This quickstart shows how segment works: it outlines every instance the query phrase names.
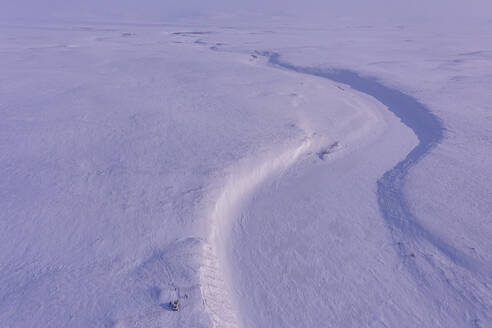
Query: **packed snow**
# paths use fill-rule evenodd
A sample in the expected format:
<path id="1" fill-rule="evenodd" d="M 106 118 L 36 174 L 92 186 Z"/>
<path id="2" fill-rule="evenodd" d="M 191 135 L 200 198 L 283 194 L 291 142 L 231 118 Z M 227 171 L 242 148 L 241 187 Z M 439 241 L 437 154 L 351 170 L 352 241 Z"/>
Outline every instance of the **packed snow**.
<path id="1" fill-rule="evenodd" d="M 8 23 L 0 25 L 0 127 L 0 239 L 0 320 L 2 327 L 483 327 L 492 327 L 492 77 L 492 21 L 463 28 L 412 23 L 363 25 L 341 20 L 321 24 L 281 20 L 248 24 L 225 17 L 205 23 L 37 22 Z"/>

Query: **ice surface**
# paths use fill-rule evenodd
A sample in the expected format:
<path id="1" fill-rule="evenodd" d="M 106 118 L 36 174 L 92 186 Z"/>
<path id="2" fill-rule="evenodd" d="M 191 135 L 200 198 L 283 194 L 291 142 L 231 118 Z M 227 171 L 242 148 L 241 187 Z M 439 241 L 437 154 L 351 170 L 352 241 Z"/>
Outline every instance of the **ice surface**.
<path id="1" fill-rule="evenodd" d="M 491 228 L 492 212 L 491 117 L 492 45 L 490 25 L 444 26 L 425 25 L 373 25 L 331 21 L 320 25 L 285 21 L 255 22 L 254 27 L 232 20 L 207 23 L 167 24 L 97 22 L 4 24 L 0 28 L 0 110 L 3 118 L 0 127 L 0 240 L 0 323 L 8 327 L 488 327 L 492 321 Z M 171 311 L 168 303 L 179 298 L 180 312 Z"/>

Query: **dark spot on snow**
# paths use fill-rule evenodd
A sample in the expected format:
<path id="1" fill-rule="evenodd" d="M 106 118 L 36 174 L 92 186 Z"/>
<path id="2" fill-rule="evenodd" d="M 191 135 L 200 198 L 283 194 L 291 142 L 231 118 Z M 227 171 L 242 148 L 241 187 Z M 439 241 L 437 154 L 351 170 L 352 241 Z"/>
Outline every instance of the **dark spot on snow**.
<path id="1" fill-rule="evenodd" d="M 88 31 L 95 32 L 93 31 L 102 32 L 112 32 L 116 31 L 116 29 L 110 28 L 100 28 L 84 26 L 80 26 L 82 27 L 75 27 L 72 29 L 77 30 L 84 31 Z"/>
<path id="2" fill-rule="evenodd" d="M 193 43 L 203 45 L 207 45 L 207 42 L 203 41 L 199 39 L 197 40 Z"/>
<path id="3" fill-rule="evenodd" d="M 457 54 L 460 56 L 472 56 L 479 55 L 485 53 L 485 51 L 471 51 L 473 52 L 469 52 Z"/>
<path id="4" fill-rule="evenodd" d="M 179 299 L 174 299 L 170 301 L 165 303 L 162 303 L 159 305 L 160 307 L 169 311 L 179 311 L 182 305 Z"/>
<path id="5" fill-rule="evenodd" d="M 110 328 L 117 327 L 115 326 L 119 323 L 118 322 L 112 319 L 106 319 L 104 323 L 104 327 L 106 328 Z"/>
<path id="6" fill-rule="evenodd" d="M 187 36 L 204 35 L 213 34 L 213 32 L 207 31 L 186 31 L 182 32 L 175 32 L 171 33 L 174 35 L 181 36 Z"/>
<path id="7" fill-rule="evenodd" d="M 261 51 L 255 50 L 253 53 L 259 56 L 266 57 L 270 57 L 274 55 L 275 54 L 269 51 Z"/>
<path id="8" fill-rule="evenodd" d="M 322 160 L 324 160 L 326 156 L 336 151 L 339 146 L 339 142 L 337 141 L 327 147 L 323 149 L 319 152 L 317 153 L 319 158 Z"/>
<path id="9" fill-rule="evenodd" d="M 473 319 L 472 323 L 474 328 L 481 328 L 482 326 L 480 324 L 480 319 Z"/>
<path id="10" fill-rule="evenodd" d="M 128 37 L 135 36 L 136 34 L 132 32 L 125 32 L 120 35 L 123 37 Z"/>
<path id="11" fill-rule="evenodd" d="M 159 304 L 160 307 L 166 310 L 171 311 L 172 311 L 172 304 L 170 302 L 167 302 Z"/>

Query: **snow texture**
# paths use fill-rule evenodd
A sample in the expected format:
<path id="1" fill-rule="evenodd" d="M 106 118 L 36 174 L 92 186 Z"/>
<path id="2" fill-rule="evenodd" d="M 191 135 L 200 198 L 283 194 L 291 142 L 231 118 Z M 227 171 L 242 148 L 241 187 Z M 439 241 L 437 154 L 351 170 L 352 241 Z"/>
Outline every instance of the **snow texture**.
<path id="1" fill-rule="evenodd" d="M 460 27 L 430 23 L 364 24 L 347 20 L 308 23 L 279 19 L 242 22 L 222 16 L 210 21 L 169 23 L 99 21 L 46 23 L 21 21 L 0 25 L 0 111 L 3 117 L 0 126 L 0 240 L 0 323 L 5 327 L 488 327 L 492 321 L 492 164 L 492 98 L 489 87 L 492 82 L 492 21 Z M 173 311 L 168 303 L 179 299 L 180 311 Z"/>

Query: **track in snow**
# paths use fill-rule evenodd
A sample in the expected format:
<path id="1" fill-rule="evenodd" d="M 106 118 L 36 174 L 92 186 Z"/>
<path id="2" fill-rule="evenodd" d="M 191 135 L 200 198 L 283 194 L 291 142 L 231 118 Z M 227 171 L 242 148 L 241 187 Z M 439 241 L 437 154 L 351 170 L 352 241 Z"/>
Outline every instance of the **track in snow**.
<path id="1" fill-rule="evenodd" d="M 481 275 L 487 274 L 481 263 L 462 252 L 423 226 L 412 212 L 404 195 L 404 187 L 409 171 L 443 140 L 445 130 L 439 118 L 432 113 L 427 107 L 413 98 L 395 89 L 382 85 L 375 77 L 364 77 L 353 71 L 341 69 L 324 69 L 298 66 L 282 61 L 277 53 L 263 52 L 262 55 L 267 57 L 270 65 L 296 72 L 315 76 L 346 84 L 358 91 L 370 95 L 383 104 L 417 135 L 419 144 L 401 161 L 377 180 L 377 196 L 379 208 L 392 237 L 396 251 L 405 267 L 415 278 L 418 285 L 422 282 L 434 281 L 456 298 L 473 305 L 474 292 L 459 283 L 453 285 L 446 277 L 446 270 L 460 268 L 469 273 Z M 227 247 L 227 239 L 234 219 L 256 188 L 266 180 L 293 164 L 300 154 L 309 148 L 310 140 L 305 140 L 303 144 L 280 155 L 265 159 L 258 165 L 231 175 L 216 203 L 211 215 L 212 227 L 209 244 L 205 252 L 208 265 L 204 267 L 201 277 L 202 295 L 215 327 L 239 327 L 237 309 L 231 297 L 227 258 L 224 251 Z M 432 253 L 444 256 L 453 265 L 449 266 L 433 258 Z M 415 253 L 423 258 L 417 262 Z"/>
<path id="2" fill-rule="evenodd" d="M 342 69 L 326 69 L 297 66 L 281 60 L 278 53 L 263 52 L 271 65 L 303 74 L 312 75 L 348 85 L 354 89 L 372 96 L 383 104 L 417 135 L 419 143 L 404 159 L 377 180 L 377 196 L 379 208 L 393 239 L 396 251 L 405 267 L 415 279 L 419 287 L 424 285 L 428 287 L 434 284 L 438 285 L 440 289 L 447 290 L 447 294 L 459 301 L 467 304 L 473 309 L 479 310 L 476 300 L 480 297 L 480 287 L 482 278 L 491 274 L 487 271 L 487 265 L 475 259 L 456 248 L 422 225 L 416 215 L 412 213 L 404 194 L 405 181 L 410 170 L 443 140 L 445 129 L 440 119 L 435 115 L 424 105 L 412 97 L 392 88 L 385 86 L 373 77 L 364 77 L 353 71 Z M 447 277 L 451 276 L 461 277 L 452 281 Z M 428 296 L 434 297 L 431 287 Z M 483 313 L 487 313 L 487 309 L 483 307 Z"/>

